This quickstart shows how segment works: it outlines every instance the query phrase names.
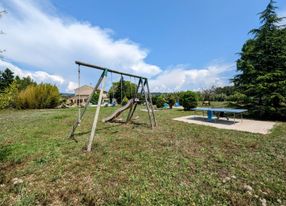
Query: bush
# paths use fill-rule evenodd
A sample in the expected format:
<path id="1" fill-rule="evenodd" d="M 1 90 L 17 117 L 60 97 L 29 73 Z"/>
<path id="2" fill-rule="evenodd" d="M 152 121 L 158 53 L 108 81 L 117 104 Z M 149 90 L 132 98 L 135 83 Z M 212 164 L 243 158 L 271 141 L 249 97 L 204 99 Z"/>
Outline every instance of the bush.
<path id="1" fill-rule="evenodd" d="M 22 109 L 35 109 L 50 108 L 54 108 L 59 105 L 60 99 L 60 95 L 57 87 L 50 84 L 41 84 L 37 85 L 30 85 L 24 90 L 20 92 L 18 97 L 17 100 L 17 108 Z"/>
<path id="2" fill-rule="evenodd" d="M 99 94 L 99 92 L 95 92 L 92 97 L 90 102 L 95 105 L 96 104 L 98 104 Z"/>
<path id="3" fill-rule="evenodd" d="M 159 108 L 163 108 L 164 104 L 165 102 L 166 104 L 166 101 L 163 95 L 159 95 L 161 96 L 158 96 L 156 103 L 156 107 Z"/>
<path id="4" fill-rule="evenodd" d="M 174 95 L 173 94 L 169 94 L 167 97 L 167 101 L 170 109 L 172 109 L 172 108 L 176 102 L 176 99 Z"/>
<path id="5" fill-rule="evenodd" d="M 197 107 L 198 103 L 198 97 L 197 93 L 190 91 L 185 91 L 187 92 L 182 92 L 182 94 L 180 96 L 180 101 L 182 105 L 184 108 L 184 110 L 191 110 L 189 109 Z"/>
<path id="6" fill-rule="evenodd" d="M 225 101 L 227 99 L 227 95 L 223 93 L 219 94 L 215 94 L 214 96 L 214 100 L 217 101 Z"/>
<path id="7" fill-rule="evenodd" d="M 8 108 L 15 107 L 15 101 L 18 94 L 18 91 L 16 82 L 15 81 L 12 83 L 7 87 L 6 87 L 2 93 L 0 93 L 0 109 L 4 109 Z"/>
<path id="8" fill-rule="evenodd" d="M 157 95 L 152 95 L 152 103 L 153 105 L 157 105 L 157 101 L 159 96 Z"/>
<path id="9" fill-rule="evenodd" d="M 125 95 L 121 103 L 123 106 L 127 104 L 128 103 L 128 99 Z"/>
<path id="10" fill-rule="evenodd" d="M 246 95 L 238 92 L 234 92 L 234 94 L 229 96 L 227 99 L 228 101 L 240 103 L 243 102 L 247 102 L 247 98 L 248 99 Z"/>

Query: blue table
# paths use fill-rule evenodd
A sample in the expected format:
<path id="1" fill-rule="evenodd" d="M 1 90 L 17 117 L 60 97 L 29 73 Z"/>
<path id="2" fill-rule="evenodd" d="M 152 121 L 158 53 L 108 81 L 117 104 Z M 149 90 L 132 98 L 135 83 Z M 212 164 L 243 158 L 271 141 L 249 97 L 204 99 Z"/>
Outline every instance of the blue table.
<path id="1" fill-rule="evenodd" d="M 213 121 L 213 113 L 216 112 L 233 113 L 234 115 L 234 123 L 235 121 L 235 114 L 240 114 L 241 116 L 241 120 L 242 118 L 242 113 L 248 111 L 245 109 L 241 109 L 225 108 L 218 108 L 202 107 L 199 107 L 191 109 L 194 111 L 200 111 L 207 112 L 208 120 L 209 122 Z"/>

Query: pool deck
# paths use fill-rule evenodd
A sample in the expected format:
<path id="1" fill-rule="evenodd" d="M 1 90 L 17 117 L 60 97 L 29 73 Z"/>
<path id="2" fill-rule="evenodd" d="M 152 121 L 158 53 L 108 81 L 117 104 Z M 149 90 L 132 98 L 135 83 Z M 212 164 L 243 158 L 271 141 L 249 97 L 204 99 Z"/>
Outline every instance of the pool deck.
<path id="1" fill-rule="evenodd" d="M 277 122 L 266 121 L 262 121 L 246 119 L 237 119 L 234 121 L 231 117 L 228 121 L 226 118 L 221 118 L 217 121 L 214 117 L 214 121 L 210 122 L 208 122 L 206 116 L 192 115 L 190 116 L 185 116 L 172 119 L 174 120 L 189 123 L 197 124 L 202 125 L 214 127 L 222 129 L 226 129 L 233 130 L 249 132 L 253 133 L 266 134 L 270 133 L 270 131 L 274 126 Z"/>

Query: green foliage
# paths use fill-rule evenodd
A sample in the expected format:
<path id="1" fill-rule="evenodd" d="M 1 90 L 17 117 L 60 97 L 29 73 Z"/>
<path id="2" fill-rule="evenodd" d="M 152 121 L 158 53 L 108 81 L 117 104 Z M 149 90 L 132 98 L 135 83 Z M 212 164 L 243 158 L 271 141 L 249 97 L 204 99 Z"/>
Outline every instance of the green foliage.
<path id="1" fill-rule="evenodd" d="M 30 76 L 26 77 L 23 77 L 22 79 L 18 76 L 15 77 L 15 78 L 19 91 L 21 91 L 25 89 L 30 85 L 37 85 L 37 83 L 36 82 L 32 80 Z"/>
<path id="2" fill-rule="evenodd" d="M 212 101 L 214 100 L 215 90 L 215 86 L 210 87 L 212 88 L 206 89 L 205 89 L 200 92 L 202 94 L 200 94 L 202 102 L 203 101 Z"/>
<path id="3" fill-rule="evenodd" d="M 239 92 L 234 92 L 234 94 L 229 96 L 227 99 L 228 101 L 240 103 L 246 102 L 248 99 L 246 95 Z"/>
<path id="4" fill-rule="evenodd" d="M 198 93 L 199 97 L 198 95 L 200 101 L 227 101 L 228 97 L 234 94 L 234 88 L 233 86 L 229 86 L 219 87 L 212 86 L 210 89 L 206 89 Z"/>
<path id="5" fill-rule="evenodd" d="M 269 118 L 282 119 L 286 117 L 286 113 L 284 112 L 286 109 L 286 28 L 282 29 L 278 25 L 281 20 L 276 14 L 275 11 L 274 1 L 271 1 L 266 10 L 260 13 L 260 19 L 263 25 L 258 29 L 254 29 L 250 32 L 254 33 L 254 37 L 246 42 L 243 46 L 240 56 L 240 58 L 237 62 L 237 68 L 239 73 L 233 80 L 236 90 L 248 97 L 242 104 L 248 107 L 250 112 L 257 117 L 264 118 Z"/>
<path id="6" fill-rule="evenodd" d="M 228 97 L 225 93 L 218 93 L 220 94 L 215 94 L 214 97 L 214 101 L 226 101 Z"/>
<path id="7" fill-rule="evenodd" d="M 197 107 L 198 103 L 198 94 L 192 91 L 184 91 L 186 92 L 182 92 L 180 96 L 180 101 L 182 105 L 184 108 L 184 110 L 191 110 L 189 109 Z"/>
<path id="8" fill-rule="evenodd" d="M 172 109 L 172 108 L 176 102 L 176 98 L 174 94 L 168 94 L 166 98 L 168 104 L 170 109 Z"/>
<path id="9" fill-rule="evenodd" d="M 95 105 L 96 104 L 98 104 L 99 94 L 99 92 L 95 92 L 93 96 L 92 97 L 90 102 Z"/>
<path id="10" fill-rule="evenodd" d="M 113 83 L 112 86 L 109 91 L 108 94 L 111 100 L 114 97 L 118 103 L 121 103 L 124 97 L 126 97 L 129 99 L 133 98 L 136 92 L 137 85 L 129 81 L 128 81 L 121 80 L 121 81 Z"/>
<path id="11" fill-rule="evenodd" d="M 44 83 L 37 85 L 30 85 L 24 90 L 19 93 L 17 100 L 17 108 L 22 109 L 34 109 L 51 108 L 55 108 L 59 103 L 60 99 L 60 95 L 57 87 L 50 84 L 42 84 Z"/>
<path id="12" fill-rule="evenodd" d="M 9 86 L 5 88 L 3 92 L 0 93 L 0 109 L 11 108 L 11 107 L 15 107 L 15 101 L 18 94 L 18 91 L 16 82 L 14 80 Z"/>
<path id="13" fill-rule="evenodd" d="M 128 98 L 125 96 L 122 101 L 121 103 L 123 106 L 127 104 L 128 102 Z"/>
<path id="14" fill-rule="evenodd" d="M 129 125 L 108 127 L 99 120 L 98 125 L 100 138 L 95 139 L 92 152 L 88 154 L 81 151 L 81 145 L 86 144 L 86 138 L 78 138 L 78 143 L 68 142 L 65 138 L 75 115 L 75 109 L 47 110 L 0 111 L 0 166 L 0 183 L 5 185 L 0 190 L 0 205 L 16 205 L 20 202 L 30 202 L 31 205 L 145 205 L 261 205 L 259 199 L 248 195 L 243 188 L 245 184 L 250 185 L 259 197 L 267 199 L 267 205 L 285 205 L 286 189 L 285 166 L 284 162 L 286 143 L 285 139 L 286 129 L 286 123 L 280 123 L 275 126 L 269 135 L 265 135 L 220 129 L 200 125 L 183 123 L 178 121 L 172 121 L 173 118 L 195 114 L 191 112 L 183 112 L 179 110 L 168 110 L 155 113 L 159 126 L 151 132 L 143 125 Z M 24 180 L 22 193 L 15 193 L 12 179 L 16 177 Z M 140 117 L 137 121 L 141 123 L 149 121 L 146 112 L 138 110 Z M 101 110 L 101 116 L 109 116 L 116 108 L 108 107 Z M 80 132 L 89 131 L 91 126 L 88 122 L 82 122 Z M 90 108 L 91 111 L 86 113 L 86 120 L 92 120 L 96 108 Z M 228 182 L 225 177 L 231 177 Z M 54 119 L 59 116 L 64 118 Z M 51 192 L 56 188 L 57 192 Z"/>
<path id="15" fill-rule="evenodd" d="M 1 70 L 0 73 L 0 92 L 5 90 L 14 80 L 14 75 L 12 71 L 10 69 L 6 68 L 3 72 Z"/>
<path id="16" fill-rule="evenodd" d="M 159 95 L 152 95 L 152 102 L 154 106 L 155 104 L 156 106 L 157 102 Z"/>
<path id="17" fill-rule="evenodd" d="M 156 107 L 158 108 L 162 108 L 164 105 L 165 102 L 166 104 L 166 100 L 164 96 L 165 95 L 161 95 L 157 97 L 156 103 Z"/>

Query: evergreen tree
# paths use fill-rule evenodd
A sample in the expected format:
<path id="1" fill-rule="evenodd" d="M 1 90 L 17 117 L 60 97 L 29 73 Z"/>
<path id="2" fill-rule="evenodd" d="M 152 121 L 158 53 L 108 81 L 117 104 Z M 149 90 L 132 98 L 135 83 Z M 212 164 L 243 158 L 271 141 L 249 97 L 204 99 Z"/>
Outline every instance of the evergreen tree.
<path id="1" fill-rule="evenodd" d="M 30 76 L 24 77 L 22 79 L 18 76 L 15 77 L 15 78 L 19 91 L 21 91 L 25 89 L 30 85 L 34 85 L 34 86 L 38 84 L 34 81 L 32 79 Z"/>
<path id="2" fill-rule="evenodd" d="M 6 68 L 3 73 L 1 70 L 0 73 L 0 91 L 4 91 L 5 89 L 5 88 L 9 87 L 9 86 L 14 80 L 14 74 L 10 69 Z"/>
<path id="3" fill-rule="evenodd" d="M 240 58 L 237 62 L 237 69 L 239 73 L 233 80 L 234 81 L 234 85 L 237 91 L 247 96 L 244 101 L 244 105 L 248 106 L 250 112 L 256 116 L 270 118 L 282 118 L 286 117 L 286 35 L 286 31 L 278 26 L 282 19 L 277 16 L 276 11 L 275 2 L 271 0 L 266 9 L 260 13 L 261 27 L 257 29 L 253 29 L 251 32 L 254 36 L 243 45 L 242 51 L 240 54 Z"/>

